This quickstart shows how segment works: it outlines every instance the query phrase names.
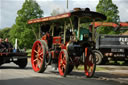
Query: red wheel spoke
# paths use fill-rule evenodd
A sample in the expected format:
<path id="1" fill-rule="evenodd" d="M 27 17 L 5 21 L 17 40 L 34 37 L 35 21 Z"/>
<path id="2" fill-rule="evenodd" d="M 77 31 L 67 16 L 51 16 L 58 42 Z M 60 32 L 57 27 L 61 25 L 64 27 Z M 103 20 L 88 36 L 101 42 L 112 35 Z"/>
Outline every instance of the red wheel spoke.
<path id="1" fill-rule="evenodd" d="M 36 59 L 38 56 L 38 54 L 36 54 L 35 57 Z"/>
<path id="2" fill-rule="evenodd" d="M 40 56 L 44 53 L 42 52 L 38 55 Z"/>
<path id="3" fill-rule="evenodd" d="M 66 61 L 63 61 L 63 64 L 66 65 Z"/>
<path id="4" fill-rule="evenodd" d="M 63 64 L 64 69 L 67 67 L 65 66 L 67 65 Z"/>
<path id="5" fill-rule="evenodd" d="M 39 57 L 39 61 L 40 59 L 42 62 L 43 58 L 44 57 Z"/>
<path id="6" fill-rule="evenodd" d="M 93 70 L 93 66 L 91 66 L 91 73 Z"/>
<path id="7" fill-rule="evenodd" d="M 38 52 L 40 52 L 41 48 L 40 44 L 38 42 L 37 47 L 38 45 L 37 49 L 38 47 Z"/>
<path id="8" fill-rule="evenodd" d="M 38 65 L 36 64 L 35 68 L 38 69 Z"/>
<path id="9" fill-rule="evenodd" d="M 37 67 L 40 68 L 41 61 L 38 59 L 37 63 Z"/>
<path id="10" fill-rule="evenodd" d="M 39 59 L 37 58 L 32 61 L 35 62 Z"/>
<path id="11" fill-rule="evenodd" d="M 89 71 L 90 67 L 89 65 L 87 68 L 88 72 Z"/>
<path id="12" fill-rule="evenodd" d="M 61 66 L 63 63 L 62 59 L 60 62 Z"/>
<path id="13" fill-rule="evenodd" d="M 38 54 L 38 53 L 35 49 L 34 52 Z"/>

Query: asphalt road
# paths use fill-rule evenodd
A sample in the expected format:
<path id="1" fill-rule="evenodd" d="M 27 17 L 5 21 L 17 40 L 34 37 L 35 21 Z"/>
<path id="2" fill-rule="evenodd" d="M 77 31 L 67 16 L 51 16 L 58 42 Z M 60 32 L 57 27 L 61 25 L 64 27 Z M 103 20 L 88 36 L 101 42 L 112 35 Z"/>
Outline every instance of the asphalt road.
<path id="1" fill-rule="evenodd" d="M 61 77 L 57 71 L 52 71 L 51 67 L 47 67 L 49 68 L 43 73 L 37 73 L 32 70 L 30 62 L 28 63 L 30 64 L 28 64 L 26 69 L 19 69 L 18 66 L 12 63 L 8 64 L 4 64 L 1 68 L 0 66 L 0 85 L 125 85 L 114 81 L 109 80 L 105 80 L 98 78 L 94 77 L 96 78 L 87 78 L 85 77 L 83 72 L 73 72 L 65 78 Z"/>

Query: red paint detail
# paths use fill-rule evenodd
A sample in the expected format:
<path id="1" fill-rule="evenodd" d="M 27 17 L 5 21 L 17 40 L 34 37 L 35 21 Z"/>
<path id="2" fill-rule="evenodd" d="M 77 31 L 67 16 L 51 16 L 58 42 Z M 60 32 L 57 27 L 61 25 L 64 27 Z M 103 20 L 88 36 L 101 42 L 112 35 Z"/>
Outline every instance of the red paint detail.
<path id="1" fill-rule="evenodd" d="M 128 27 L 128 23 L 126 22 L 121 22 L 118 24 L 111 22 L 94 22 L 94 27 L 96 28 L 100 26 L 110 26 L 115 28 L 119 26 L 122 27 Z M 92 28 L 93 27 L 89 28 L 91 31 Z M 93 22 L 90 24 L 93 25 Z"/>
<path id="2" fill-rule="evenodd" d="M 71 15 L 71 13 L 63 13 L 65 14 L 61 14 L 56 16 L 45 17 L 36 19 L 29 20 L 28 23 L 29 24 L 35 23 L 48 21 L 60 19 L 70 17 Z"/>
<path id="3" fill-rule="evenodd" d="M 59 36 L 55 37 L 53 37 L 53 44 L 61 44 L 61 37 Z"/>
<path id="4" fill-rule="evenodd" d="M 52 59 L 54 59 L 55 58 L 54 51 L 51 51 Z"/>
<path id="5" fill-rule="evenodd" d="M 61 49 L 66 49 L 66 45 L 65 44 L 61 44 Z"/>
<path id="6" fill-rule="evenodd" d="M 5 55 L 6 55 L 6 56 L 10 54 L 8 53 L 0 53 L 0 56 Z"/>
<path id="7" fill-rule="evenodd" d="M 85 56 L 87 56 L 88 48 L 85 48 Z"/>
<path id="8" fill-rule="evenodd" d="M 123 27 L 128 27 L 128 23 L 124 22 L 120 22 L 120 26 Z"/>
<path id="9" fill-rule="evenodd" d="M 111 22 L 94 22 L 94 26 L 95 28 L 101 26 L 107 26 L 115 27 L 119 26 L 115 23 Z M 90 24 L 93 25 L 93 22 Z"/>

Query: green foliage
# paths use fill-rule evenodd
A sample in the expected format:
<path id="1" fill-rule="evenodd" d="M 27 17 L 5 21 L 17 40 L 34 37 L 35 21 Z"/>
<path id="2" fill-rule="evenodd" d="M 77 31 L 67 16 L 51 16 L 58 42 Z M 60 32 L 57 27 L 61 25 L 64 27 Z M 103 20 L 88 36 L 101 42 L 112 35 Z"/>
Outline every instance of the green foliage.
<path id="1" fill-rule="evenodd" d="M 16 18 L 16 24 L 13 25 L 11 30 L 9 34 L 10 36 L 11 42 L 13 43 L 15 42 L 15 38 L 19 39 L 18 40 L 18 44 L 20 48 L 25 48 L 23 47 L 27 48 L 31 48 L 34 41 L 39 38 L 39 24 L 28 24 L 27 22 L 28 20 L 42 17 L 43 12 L 40 8 L 40 7 L 35 0 L 25 0 L 25 2 L 23 4 L 21 9 L 19 10 L 18 10 L 17 14 L 18 16 Z"/>
<path id="2" fill-rule="evenodd" d="M 6 39 L 4 38 L 9 38 L 9 32 L 11 28 L 7 27 L 0 30 L 0 38 Z"/>
<path id="3" fill-rule="evenodd" d="M 81 24 L 81 27 L 84 28 L 89 29 L 89 25 L 92 23 L 88 22 L 90 23 L 85 23 Z"/>
<path id="4" fill-rule="evenodd" d="M 112 1 L 113 0 L 99 0 L 99 2 L 96 8 L 96 11 L 100 13 L 105 14 L 107 16 L 107 20 L 104 22 L 112 22 L 116 23 L 120 22 L 120 19 L 118 13 L 119 13 L 118 8 Z M 106 34 L 112 34 L 115 33 L 113 34 L 118 33 L 120 32 L 114 32 L 114 28 L 112 27 L 100 27 L 98 30 L 99 33 Z"/>

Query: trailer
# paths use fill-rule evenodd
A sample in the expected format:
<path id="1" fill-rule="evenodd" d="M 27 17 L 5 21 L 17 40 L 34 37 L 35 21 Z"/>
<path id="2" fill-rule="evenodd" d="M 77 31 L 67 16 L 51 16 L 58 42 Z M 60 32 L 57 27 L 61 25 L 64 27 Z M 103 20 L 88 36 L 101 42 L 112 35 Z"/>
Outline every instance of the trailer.
<path id="1" fill-rule="evenodd" d="M 19 49 L 17 45 L 17 39 L 15 40 L 15 44 L 14 48 L 13 45 L 9 42 L 8 41 L 7 37 L 3 43 L 2 39 L 0 39 L 0 66 L 1 66 L 6 63 L 14 62 L 15 64 L 19 66 L 19 68 L 25 68 L 27 64 L 27 58 L 30 57 L 26 55 L 29 54 L 25 52 L 27 51 Z"/>
<path id="2" fill-rule="evenodd" d="M 24 52 L 18 51 L 20 52 L 1 52 L 0 55 L 0 66 L 6 63 L 14 62 L 15 64 L 19 66 L 19 68 L 25 68 L 27 64 L 27 57 L 28 59 L 27 54 L 28 53 Z"/>
<path id="3" fill-rule="evenodd" d="M 125 61 L 125 63 L 128 63 L 128 51 L 127 53 L 128 49 L 128 35 L 116 35 L 118 34 L 114 35 L 101 34 L 97 35 L 97 36 L 95 44 L 96 48 L 95 46 L 96 50 L 95 51 L 96 56 L 96 60 L 97 64 L 104 64 L 110 60 L 117 61 Z M 128 27 L 128 23 L 124 22 L 121 22 L 118 24 L 111 22 L 95 22 L 94 25 L 95 23 L 94 27 L 95 25 L 95 30 L 100 26 L 110 26 L 115 28 L 115 31 L 124 30 L 128 30 L 128 28 L 124 28 L 124 27 Z"/>

